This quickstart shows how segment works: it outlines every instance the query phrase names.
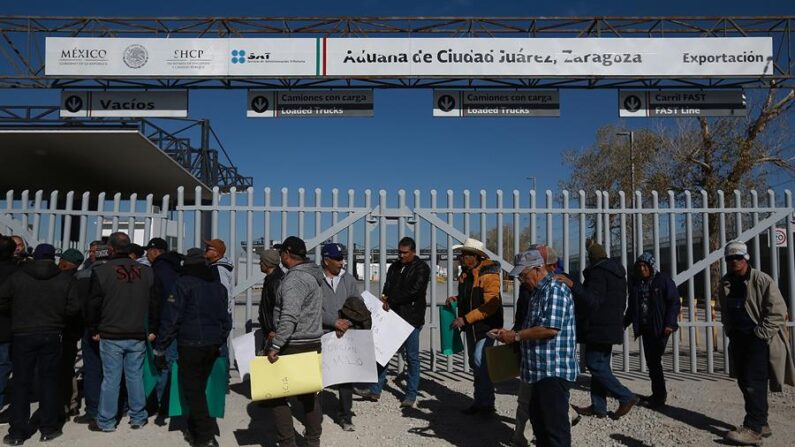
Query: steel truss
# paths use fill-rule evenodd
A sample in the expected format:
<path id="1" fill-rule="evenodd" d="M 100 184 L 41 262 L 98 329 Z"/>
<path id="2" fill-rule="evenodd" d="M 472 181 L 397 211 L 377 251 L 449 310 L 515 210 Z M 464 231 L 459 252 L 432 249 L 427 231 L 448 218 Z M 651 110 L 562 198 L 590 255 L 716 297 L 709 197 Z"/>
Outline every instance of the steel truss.
<path id="1" fill-rule="evenodd" d="M 773 86 L 795 88 L 792 41 L 795 16 L 753 17 L 434 17 L 236 17 L 222 18 L 200 17 L 165 17 L 161 18 L 0 16 L 0 87 L 25 88 L 179 89 L 220 88 L 316 89 L 321 88 L 434 88 L 438 87 L 531 89 L 536 88 L 585 89 L 602 88 L 765 88 Z M 48 36 L 91 37 L 253 37 L 271 36 L 318 37 L 382 37 L 397 35 L 420 37 L 562 37 L 573 38 L 594 37 L 605 38 L 628 37 L 772 37 L 774 42 L 774 73 L 764 78 L 603 78 L 597 77 L 575 78 L 397 78 L 367 77 L 351 79 L 328 78 L 240 79 L 109 79 L 69 80 L 44 77 L 44 38 Z"/>

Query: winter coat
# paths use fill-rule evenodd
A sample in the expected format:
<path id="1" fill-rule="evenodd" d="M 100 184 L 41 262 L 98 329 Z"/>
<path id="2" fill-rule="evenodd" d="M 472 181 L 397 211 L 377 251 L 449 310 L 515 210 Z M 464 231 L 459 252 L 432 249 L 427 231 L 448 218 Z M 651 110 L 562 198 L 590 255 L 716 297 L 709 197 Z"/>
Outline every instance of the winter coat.
<path id="1" fill-rule="evenodd" d="M 165 350 L 175 337 L 179 346 L 210 346 L 219 347 L 224 344 L 232 328 L 232 317 L 227 311 L 227 295 L 225 287 L 217 281 L 210 267 L 201 264 L 183 266 L 180 274 L 166 300 L 166 309 L 161 320 L 161 326 L 156 345 L 159 350 Z"/>
<path id="2" fill-rule="evenodd" d="M 471 270 L 464 270 L 459 277 L 459 281 L 457 302 L 458 316 L 464 319 L 466 324 L 464 331 L 471 332 L 476 340 L 484 338 L 489 330 L 503 327 L 503 312 L 500 289 L 501 283 L 501 266 L 489 259 L 485 259 Z"/>
<path id="3" fill-rule="evenodd" d="M 334 330 L 336 321 L 339 319 L 339 313 L 348 298 L 356 298 L 361 299 L 356 283 L 355 278 L 347 272 L 342 272 L 336 291 L 332 288 L 325 276 L 322 286 L 323 296 L 323 311 L 322 324 L 324 332 L 330 332 Z"/>
<path id="4" fill-rule="evenodd" d="M 781 391 L 783 384 L 795 386 L 795 365 L 789 343 L 789 331 L 786 326 L 787 306 L 781 293 L 774 280 L 768 275 L 763 272 L 749 267 L 750 273 L 746 282 L 746 291 L 745 310 L 756 325 L 753 331 L 754 335 L 768 342 L 769 352 L 770 390 L 775 391 Z M 726 334 L 732 334 L 732 322 L 728 315 L 728 306 L 727 301 L 731 291 L 731 278 L 728 273 L 721 280 L 721 286 L 719 290 L 719 298 L 722 314 L 722 323 Z M 731 372 L 733 377 L 734 369 L 732 364 Z"/>
<path id="5" fill-rule="evenodd" d="M 10 309 L 7 311 L 0 312 L 0 343 L 5 343 L 10 342 L 12 338 Z M 18 265 L 12 258 L 4 261 L 0 261 L 0 286 L 14 273 L 18 270 Z"/>
<path id="6" fill-rule="evenodd" d="M 67 317 L 77 314 L 79 310 L 79 305 L 76 294 L 72 287 L 72 275 L 67 272 L 61 272 L 53 261 L 45 259 L 25 263 L 0 286 L 0 311 L 10 311 L 11 321 L 11 330 L 14 335 L 23 334 L 60 333 L 64 330 Z"/>
<path id="7" fill-rule="evenodd" d="M 228 258 L 224 257 L 210 264 L 215 273 L 217 278 L 227 290 L 228 302 L 228 313 L 232 314 L 234 310 L 233 281 L 233 272 L 234 266 Z"/>
<path id="8" fill-rule="evenodd" d="M 275 325 L 273 317 L 273 311 L 275 304 L 276 296 L 278 289 L 285 274 L 278 265 L 272 272 L 265 277 L 262 288 L 262 293 L 258 310 L 258 320 L 264 336 L 271 332 L 275 332 Z"/>
<path id="9" fill-rule="evenodd" d="M 671 277 L 662 272 L 652 272 L 651 282 L 649 286 L 649 302 L 648 329 L 657 336 L 663 336 L 665 327 L 671 327 L 674 331 L 678 330 L 678 316 L 680 312 L 681 302 L 677 288 Z M 641 336 L 641 285 L 639 278 L 630 283 L 628 305 L 624 318 L 624 327 L 632 325 L 635 338 Z"/>
<path id="10" fill-rule="evenodd" d="M 321 343 L 320 339 L 323 334 L 322 327 L 322 313 L 323 293 L 321 288 L 324 281 L 322 269 L 312 262 L 305 262 L 291 267 L 282 281 L 276 296 L 276 300 L 274 308 L 274 321 L 276 328 L 276 334 L 271 343 L 271 349 L 279 351 L 288 344 L 294 348 Z"/>
<path id="11" fill-rule="evenodd" d="M 623 266 L 615 260 L 604 258 L 588 268 L 584 271 L 585 281 L 581 286 L 576 280 L 571 288 L 575 299 L 576 326 L 578 343 L 592 344 L 622 344 L 624 331 L 623 320 L 627 299 L 627 291 L 626 272 Z"/>
<path id="12" fill-rule="evenodd" d="M 427 263 L 416 256 L 410 264 L 404 264 L 399 260 L 392 263 L 388 270 L 382 294 L 386 296 L 388 305 L 400 316 L 410 324 L 416 327 L 423 326 L 425 319 L 426 303 L 426 292 L 430 276 L 430 268 Z"/>
<path id="13" fill-rule="evenodd" d="M 160 291 L 156 287 L 151 268 L 126 257 L 117 257 L 93 269 L 89 296 L 87 325 L 91 333 L 99 333 L 102 338 L 125 340 L 145 340 L 148 333 L 157 333 L 159 324 Z"/>

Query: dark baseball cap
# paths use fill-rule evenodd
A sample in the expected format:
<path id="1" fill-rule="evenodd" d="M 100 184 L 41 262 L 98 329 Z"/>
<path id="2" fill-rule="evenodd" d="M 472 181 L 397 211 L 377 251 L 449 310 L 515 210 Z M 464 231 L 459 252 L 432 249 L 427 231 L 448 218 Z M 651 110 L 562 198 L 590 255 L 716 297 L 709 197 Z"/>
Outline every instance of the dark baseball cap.
<path id="1" fill-rule="evenodd" d="M 342 245 L 338 243 L 330 243 L 322 246 L 321 253 L 322 257 L 326 257 L 334 259 L 338 259 L 344 257 L 344 250 Z"/>
<path id="2" fill-rule="evenodd" d="M 164 239 L 156 237 L 157 238 L 152 238 L 145 247 L 146 250 L 153 248 L 155 248 L 164 251 L 168 251 L 168 245 L 166 241 Z"/>
<path id="3" fill-rule="evenodd" d="M 281 251 L 285 251 L 298 256 L 306 257 L 307 253 L 306 243 L 301 239 L 295 236 L 289 236 L 280 244 L 275 244 L 273 248 Z"/>

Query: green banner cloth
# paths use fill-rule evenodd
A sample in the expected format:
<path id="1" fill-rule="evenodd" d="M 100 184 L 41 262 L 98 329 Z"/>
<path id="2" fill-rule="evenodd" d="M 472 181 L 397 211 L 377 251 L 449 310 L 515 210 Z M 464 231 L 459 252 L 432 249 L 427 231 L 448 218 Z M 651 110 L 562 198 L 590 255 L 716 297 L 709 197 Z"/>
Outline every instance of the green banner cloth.
<path id="1" fill-rule="evenodd" d="M 454 329 L 450 326 L 457 317 L 457 302 L 453 302 L 450 306 L 443 306 L 439 307 L 440 321 L 440 336 L 442 353 L 445 355 L 454 355 L 461 352 L 464 348 L 461 336 L 461 331 L 458 329 Z"/>
<path id="2" fill-rule="evenodd" d="M 223 418 L 225 411 L 225 399 L 228 386 L 228 357 L 218 357 L 214 364 L 207 382 L 205 393 L 210 417 L 217 418 Z M 187 415 L 188 409 L 178 377 L 178 362 L 173 362 L 171 368 L 171 382 L 169 398 L 169 417 Z"/>

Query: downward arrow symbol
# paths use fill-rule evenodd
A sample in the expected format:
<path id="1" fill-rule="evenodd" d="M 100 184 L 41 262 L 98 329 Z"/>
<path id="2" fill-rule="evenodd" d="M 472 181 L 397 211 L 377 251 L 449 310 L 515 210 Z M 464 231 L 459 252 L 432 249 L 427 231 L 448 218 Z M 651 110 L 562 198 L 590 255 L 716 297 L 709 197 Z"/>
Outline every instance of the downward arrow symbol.
<path id="1" fill-rule="evenodd" d="M 641 105 L 640 98 L 634 95 L 631 95 L 626 97 L 623 104 L 625 109 L 630 112 L 635 112 L 639 110 Z"/>
<path id="2" fill-rule="evenodd" d="M 68 111 L 72 113 L 75 113 L 81 110 L 83 106 L 83 100 L 78 96 L 74 95 L 69 97 L 68 97 L 65 103 L 65 106 Z"/>
<path id="3" fill-rule="evenodd" d="M 439 97 L 437 104 L 440 110 L 444 112 L 448 112 L 452 110 L 455 106 L 455 102 L 454 98 L 450 95 L 443 95 Z"/>
<path id="4" fill-rule="evenodd" d="M 266 111 L 269 106 L 269 102 L 267 98 L 263 96 L 256 96 L 251 103 L 251 107 L 254 111 L 258 113 L 262 113 Z"/>

